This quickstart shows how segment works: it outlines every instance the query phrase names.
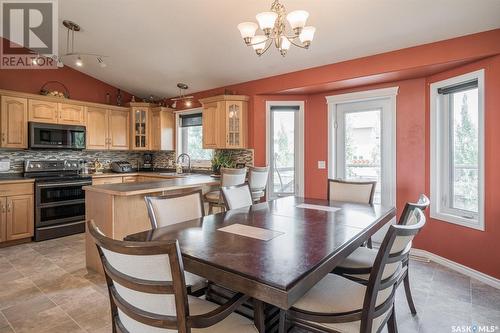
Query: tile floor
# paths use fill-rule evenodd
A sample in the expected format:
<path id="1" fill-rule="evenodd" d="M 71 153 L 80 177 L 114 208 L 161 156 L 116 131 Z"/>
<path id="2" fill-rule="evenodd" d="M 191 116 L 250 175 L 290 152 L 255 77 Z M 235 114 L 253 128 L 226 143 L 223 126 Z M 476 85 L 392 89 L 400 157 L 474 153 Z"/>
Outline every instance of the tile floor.
<path id="1" fill-rule="evenodd" d="M 111 332 L 109 308 L 107 294 L 103 278 L 94 274 L 89 274 L 85 269 L 84 246 L 84 238 L 82 234 L 38 243 L 32 243 L 0 249 L 0 333 L 24 332 L 51 333 L 60 333 L 87 332 L 98 333 Z M 396 307 L 399 332 L 405 333 L 418 332 L 452 332 L 452 325 L 479 325 L 500 327 L 500 291 L 436 264 L 412 261 L 410 265 L 410 275 L 415 302 L 419 313 L 414 318 L 409 312 L 402 287 L 398 291 Z"/>

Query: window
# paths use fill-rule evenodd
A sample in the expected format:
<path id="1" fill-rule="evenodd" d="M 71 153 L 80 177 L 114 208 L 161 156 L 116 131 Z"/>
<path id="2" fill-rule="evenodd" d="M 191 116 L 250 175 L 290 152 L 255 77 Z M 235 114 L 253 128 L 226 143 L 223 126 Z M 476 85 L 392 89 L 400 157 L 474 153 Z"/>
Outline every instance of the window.
<path id="1" fill-rule="evenodd" d="M 431 91 L 431 217 L 448 222 L 466 226 L 484 231 L 483 204 L 484 165 L 483 161 L 484 133 L 484 70 L 474 72 L 432 84 Z"/>
<path id="2" fill-rule="evenodd" d="M 213 153 L 213 150 L 209 149 L 202 149 L 202 115 L 201 110 L 192 111 L 183 113 L 177 115 L 177 155 L 184 153 L 188 154 L 190 157 L 192 166 L 205 167 L 210 167 Z"/>

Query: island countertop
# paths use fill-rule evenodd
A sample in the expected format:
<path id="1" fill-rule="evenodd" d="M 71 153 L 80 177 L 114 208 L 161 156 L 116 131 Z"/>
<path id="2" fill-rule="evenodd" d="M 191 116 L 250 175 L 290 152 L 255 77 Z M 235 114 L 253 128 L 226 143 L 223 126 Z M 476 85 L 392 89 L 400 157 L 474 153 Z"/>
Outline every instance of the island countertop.
<path id="1" fill-rule="evenodd" d="M 157 181 L 152 181 L 129 183 L 108 184 L 87 186 L 83 187 L 83 190 L 87 191 L 103 193 L 119 196 L 131 196 L 151 193 L 184 189 L 194 187 L 218 185 L 221 181 L 218 179 L 208 175 L 198 174 L 189 174 L 191 175 L 179 176 L 164 176 L 165 180 Z"/>

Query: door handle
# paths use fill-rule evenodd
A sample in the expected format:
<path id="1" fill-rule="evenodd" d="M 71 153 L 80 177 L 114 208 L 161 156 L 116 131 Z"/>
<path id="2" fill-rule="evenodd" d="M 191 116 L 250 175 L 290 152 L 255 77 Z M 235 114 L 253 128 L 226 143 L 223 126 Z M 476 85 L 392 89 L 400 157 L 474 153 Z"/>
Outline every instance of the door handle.
<path id="1" fill-rule="evenodd" d="M 11 212 L 12 208 L 12 203 L 8 203 L 7 206 L 7 212 Z"/>

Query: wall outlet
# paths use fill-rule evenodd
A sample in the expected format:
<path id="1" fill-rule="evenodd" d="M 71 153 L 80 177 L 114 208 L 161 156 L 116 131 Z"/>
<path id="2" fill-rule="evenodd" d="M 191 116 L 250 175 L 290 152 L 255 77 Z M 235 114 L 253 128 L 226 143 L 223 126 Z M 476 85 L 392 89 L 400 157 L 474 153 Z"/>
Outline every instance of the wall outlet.
<path id="1" fill-rule="evenodd" d="M 318 161 L 318 169 L 326 169 L 326 161 Z"/>

